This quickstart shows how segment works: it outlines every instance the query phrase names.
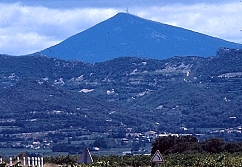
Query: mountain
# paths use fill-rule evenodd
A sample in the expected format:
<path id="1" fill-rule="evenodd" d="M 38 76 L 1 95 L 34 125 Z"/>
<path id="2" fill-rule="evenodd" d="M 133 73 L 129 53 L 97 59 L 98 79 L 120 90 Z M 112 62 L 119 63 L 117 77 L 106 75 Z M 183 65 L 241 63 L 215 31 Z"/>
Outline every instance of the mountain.
<path id="1" fill-rule="evenodd" d="M 228 129 L 228 138 L 239 139 L 242 119 L 241 113 L 242 89 L 242 50 L 221 48 L 217 50 L 216 56 L 204 57 L 191 56 L 177 57 L 161 60 L 132 57 L 122 57 L 103 62 L 91 64 L 80 61 L 72 61 L 62 60 L 45 56 L 23 56 L 19 57 L 0 55 L 0 99 L 1 127 L 15 127 L 11 132 L 20 133 L 54 131 L 63 131 L 71 128 L 73 134 L 75 129 L 79 132 L 103 132 L 108 133 L 123 129 L 130 129 L 134 132 L 142 132 L 152 130 L 160 132 L 187 133 L 213 135 L 215 131 L 225 131 L 221 135 L 225 136 Z M 5 128 L 0 131 L 5 134 Z"/>
<path id="2" fill-rule="evenodd" d="M 102 62 L 116 58 L 125 56 L 134 57 L 151 58 L 160 60 L 173 57 L 174 56 L 202 56 L 206 57 L 215 55 L 216 51 L 219 47 L 238 48 L 242 48 L 242 45 L 230 42 L 181 28 L 168 25 L 148 20 L 126 13 L 118 13 L 117 15 L 90 28 L 71 37 L 56 45 L 34 54 L 40 54 L 62 59 L 67 60 L 80 60 L 91 63 L 96 62 Z"/>

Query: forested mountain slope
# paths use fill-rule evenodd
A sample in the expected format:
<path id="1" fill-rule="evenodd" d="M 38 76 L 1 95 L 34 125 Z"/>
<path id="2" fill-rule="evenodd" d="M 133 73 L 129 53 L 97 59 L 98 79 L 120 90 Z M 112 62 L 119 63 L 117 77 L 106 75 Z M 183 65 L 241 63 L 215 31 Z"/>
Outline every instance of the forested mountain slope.
<path id="1" fill-rule="evenodd" d="M 122 57 L 103 62 L 91 64 L 78 61 L 67 61 L 51 58 L 44 56 L 25 56 L 17 57 L 2 55 L 0 57 L 0 104 L 1 120 L 0 125 L 9 125 L 18 127 L 13 131 L 20 132 L 47 131 L 70 127 L 103 132 L 117 129 L 117 127 L 124 129 L 131 128 L 135 131 L 144 131 L 153 130 L 161 132 L 184 132 L 185 128 L 187 133 L 206 133 L 214 128 L 223 129 L 230 128 L 235 131 L 240 130 L 242 119 L 241 115 L 242 87 L 242 50 L 221 48 L 217 52 L 217 56 L 204 58 L 195 56 L 179 57 L 175 57 L 163 60 L 150 59 L 131 57 Z"/>

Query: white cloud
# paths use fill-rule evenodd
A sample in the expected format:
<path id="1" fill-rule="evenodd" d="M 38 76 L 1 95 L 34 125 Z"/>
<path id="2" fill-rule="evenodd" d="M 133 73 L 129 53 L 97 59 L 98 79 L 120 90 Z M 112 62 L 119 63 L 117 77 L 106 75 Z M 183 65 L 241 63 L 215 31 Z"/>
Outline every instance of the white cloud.
<path id="1" fill-rule="evenodd" d="M 70 8 L 59 8 L 55 7 L 50 8 L 41 6 L 33 6 L 24 5 L 21 3 L 13 3 L 9 4 L 5 3 L 0 3 L 0 53 L 16 55 L 26 54 L 41 50 L 53 45 L 106 19 L 111 17 L 121 11 L 125 12 L 126 8 L 121 8 L 113 6 L 108 8 L 102 7 L 79 6 Z M 186 5 L 182 4 L 164 4 L 160 3 L 159 6 L 146 6 L 142 5 L 138 6 L 133 5 L 129 7 L 129 12 L 142 17 L 164 23 L 185 28 L 213 36 L 236 42 L 242 43 L 242 19 L 241 15 L 242 7 L 242 2 L 230 2 L 231 3 L 210 4 L 206 3 L 190 4 Z"/>
<path id="2" fill-rule="evenodd" d="M 239 16 L 242 10 L 242 3 L 238 2 L 239 3 L 221 4 L 205 4 L 183 5 L 176 5 L 159 7 L 155 6 L 150 8 L 139 13 L 139 8 L 134 11 L 143 17 L 147 17 L 160 22 L 166 23 L 168 24 L 185 28 L 195 31 L 232 41 L 242 43 L 242 34 L 240 30 L 242 29 L 242 17 Z M 152 13 L 148 12 L 152 10 Z"/>
<path id="3" fill-rule="evenodd" d="M 23 33 L 19 32 L 12 34 L 8 34 L 8 32 L 6 32 L 5 35 L 1 35 L 0 37 L 0 41 L 1 39 L 2 43 L 0 43 L 0 47 L 1 53 L 4 53 L 12 55 L 21 55 L 34 52 L 41 49 L 46 48 L 59 42 L 61 41 L 56 41 L 53 39 L 47 36 L 42 36 L 34 32 L 27 33 Z"/>
<path id="4" fill-rule="evenodd" d="M 101 21 L 106 19 L 116 14 L 118 12 L 114 9 L 107 9 L 103 8 L 99 9 L 92 8 L 78 9 L 69 10 L 57 9 L 49 9 L 45 7 L 38 7 L 22 6 L 19 2 L 14 4 L 0 4 L 0 39 L 2 42 L 0 45 L 0 53 L 4 53 L 14 55 L 19 55 L 31 53 L 44 49 L 57 43 L 67 38 L 96 24 Z"/>

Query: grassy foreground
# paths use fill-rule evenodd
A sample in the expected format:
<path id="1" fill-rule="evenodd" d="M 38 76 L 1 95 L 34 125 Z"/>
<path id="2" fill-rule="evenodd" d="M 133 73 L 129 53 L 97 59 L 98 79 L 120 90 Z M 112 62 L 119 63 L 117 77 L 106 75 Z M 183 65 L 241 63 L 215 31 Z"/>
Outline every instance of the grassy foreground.
<path id="1" fill-rule="evenodd" d="M 164 163 L 158 165 L 160 166 L 169 167 L 242 167 L 242 153 L 228 154 L 230 153 L 222 153 L 220 154 L 175 154 L 163 155 Z M 90 167 L 145 167 L 156 166 L 151 163 L 151 156 L 145 155 L 140 155 L 138 156 L 93 156 L 94 163 L 88 165 L 80 164 L 75 163 L 78 158 L 77 156 L 71 157 L 73 156 L 67 156 L 49 157 L 45 158 L 45 163 L 53 163 L 64 166 Z"/>

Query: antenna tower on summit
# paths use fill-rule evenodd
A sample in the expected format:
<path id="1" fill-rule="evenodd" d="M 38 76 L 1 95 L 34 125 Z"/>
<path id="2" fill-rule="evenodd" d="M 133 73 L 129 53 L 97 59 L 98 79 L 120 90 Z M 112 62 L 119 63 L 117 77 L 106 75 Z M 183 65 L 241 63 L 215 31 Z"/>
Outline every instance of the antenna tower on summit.
<path id="1" fill-rule="evenodd" d="M 128 8 L 126 10 L 127 13 L 129 13 Z"/>

